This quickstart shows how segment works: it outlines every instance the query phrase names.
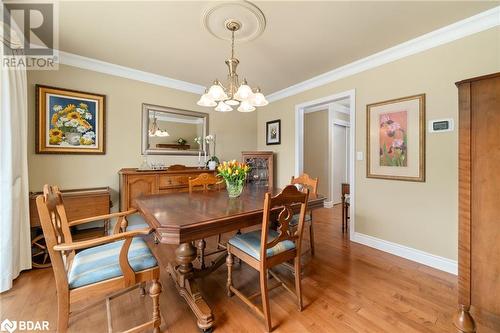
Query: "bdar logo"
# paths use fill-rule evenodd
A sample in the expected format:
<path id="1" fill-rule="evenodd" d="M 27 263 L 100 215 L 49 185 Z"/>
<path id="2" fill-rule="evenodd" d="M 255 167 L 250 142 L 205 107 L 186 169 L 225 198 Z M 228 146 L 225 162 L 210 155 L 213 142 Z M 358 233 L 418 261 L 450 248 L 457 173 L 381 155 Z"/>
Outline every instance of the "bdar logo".
<path id="1" fill-rule="evenodd" d="M 16 330 L 17 326 L 17 322 L 15 321 L 11 321 L 8 319 L 4 319 L 0 325 L 0 330 L 3 331 L 9 331 L 7 332 L 12 333 Z"/>

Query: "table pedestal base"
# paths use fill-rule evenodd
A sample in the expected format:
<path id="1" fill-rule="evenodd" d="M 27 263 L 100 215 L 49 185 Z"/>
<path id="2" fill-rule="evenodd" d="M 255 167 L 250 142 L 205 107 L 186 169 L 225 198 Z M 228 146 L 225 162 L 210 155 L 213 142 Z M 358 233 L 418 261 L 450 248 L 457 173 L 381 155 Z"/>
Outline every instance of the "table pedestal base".
<path id="1" fill-rule="evenodd" d="M 170 262 L 167 268 L 172 278 L 179 293 L 186 301 L 197 318 L 197 324 L 200 329 L 204 331 L 211 331 L 214 324 L 214 317 L 210 308 L 202 296 L 196 281 L 196 279 L 207 275 L 219 267 L 225 260 L 225 253 L 220 255 L 210 266 L 202 270 L 195 269 L 192 263 L 197 257 L 196 249 L 192 243 L 182 243 L 176 250 L 176 261 L 178 265 L 174 267 Z"/>
<path id="2" fill-rule="evenodd" d="M 180 295 L 184 298 L 197 318 L 197 324 L 200 329 L 204 331 L 210 330 L 214 323 L 214 319 L 211 310 L 203 298 L 194 279 L 186 279 L 184 275 L 180 273 L 170 264 L 168 266 L 168 270 Z"/>

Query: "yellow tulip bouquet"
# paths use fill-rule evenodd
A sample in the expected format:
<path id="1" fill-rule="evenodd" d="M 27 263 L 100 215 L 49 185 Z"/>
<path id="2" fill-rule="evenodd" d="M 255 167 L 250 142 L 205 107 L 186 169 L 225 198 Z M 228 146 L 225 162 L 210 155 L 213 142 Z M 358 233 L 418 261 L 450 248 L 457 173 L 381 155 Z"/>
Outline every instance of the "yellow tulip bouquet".
<path id="1" fill-rule="evenodd" d="M 237 162 L 235 159 L 231 161 L 225 161 L 218 166 L 218 175 L 225 180 L 229 197 L 238 197 L 241 195 L 245 182 L 247 175 L 250 170 L 250 167 L 244 163 Z"/>

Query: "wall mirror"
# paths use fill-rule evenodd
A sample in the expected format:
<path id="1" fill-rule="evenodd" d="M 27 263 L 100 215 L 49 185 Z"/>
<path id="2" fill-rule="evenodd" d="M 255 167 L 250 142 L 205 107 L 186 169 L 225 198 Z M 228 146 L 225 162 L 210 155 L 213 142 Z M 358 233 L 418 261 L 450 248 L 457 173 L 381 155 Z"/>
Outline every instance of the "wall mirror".
<path id="1" fill-rule="evenodd" d="M 193 155 L 204 154 L 206 149 L 206 145 L 203 139 L 208 133 L 208 114 L 204 113 L 148 104 L 143 104 L 142 113 L 142 153 L 146 155 L 153 154 L 176 155 Z M 195 138 L 202 138 L 201 142 Z"/>

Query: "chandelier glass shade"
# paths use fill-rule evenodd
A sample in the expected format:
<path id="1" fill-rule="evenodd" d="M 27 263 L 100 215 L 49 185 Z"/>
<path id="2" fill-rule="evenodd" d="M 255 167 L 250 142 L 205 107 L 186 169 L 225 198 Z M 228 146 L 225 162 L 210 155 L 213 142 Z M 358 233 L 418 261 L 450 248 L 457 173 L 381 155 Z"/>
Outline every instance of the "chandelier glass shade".
<path id="1" fill-rule="evenodd" d="M 215 111 L 224 112 L 232 111 L 235 107 L 239 112 L 253 112 L 257 107 L 266 106 L 268 102 L 260 90 L 260 88 L 252 89 L 248 84 L 245 78 L 240 85 L 236 69 L 240 61 L 234 57 L 234 34 L 241 28 L 241 24 L 234 20 L 229 20 L 226 24 L 226 28 L 231 32 L 232 36 L 231 41 L 231 57 L 225 61 L 228 68 L 228 74 L 226 87 L 217 78 L 211 87 L 206 90 L 197 103 L 197 105 L 208 107 L 215 107 Z"/>
<path id="2" fill-rule="evenodd" d="M 165 130 L 160 129 L 157 123 L 157 120 L 156 113 L 154 113 L 153 120 L 153 121 L 149 128 L 148 133 L 150 137 L 168 137 L 169 135 L 169 133 Z"/>

